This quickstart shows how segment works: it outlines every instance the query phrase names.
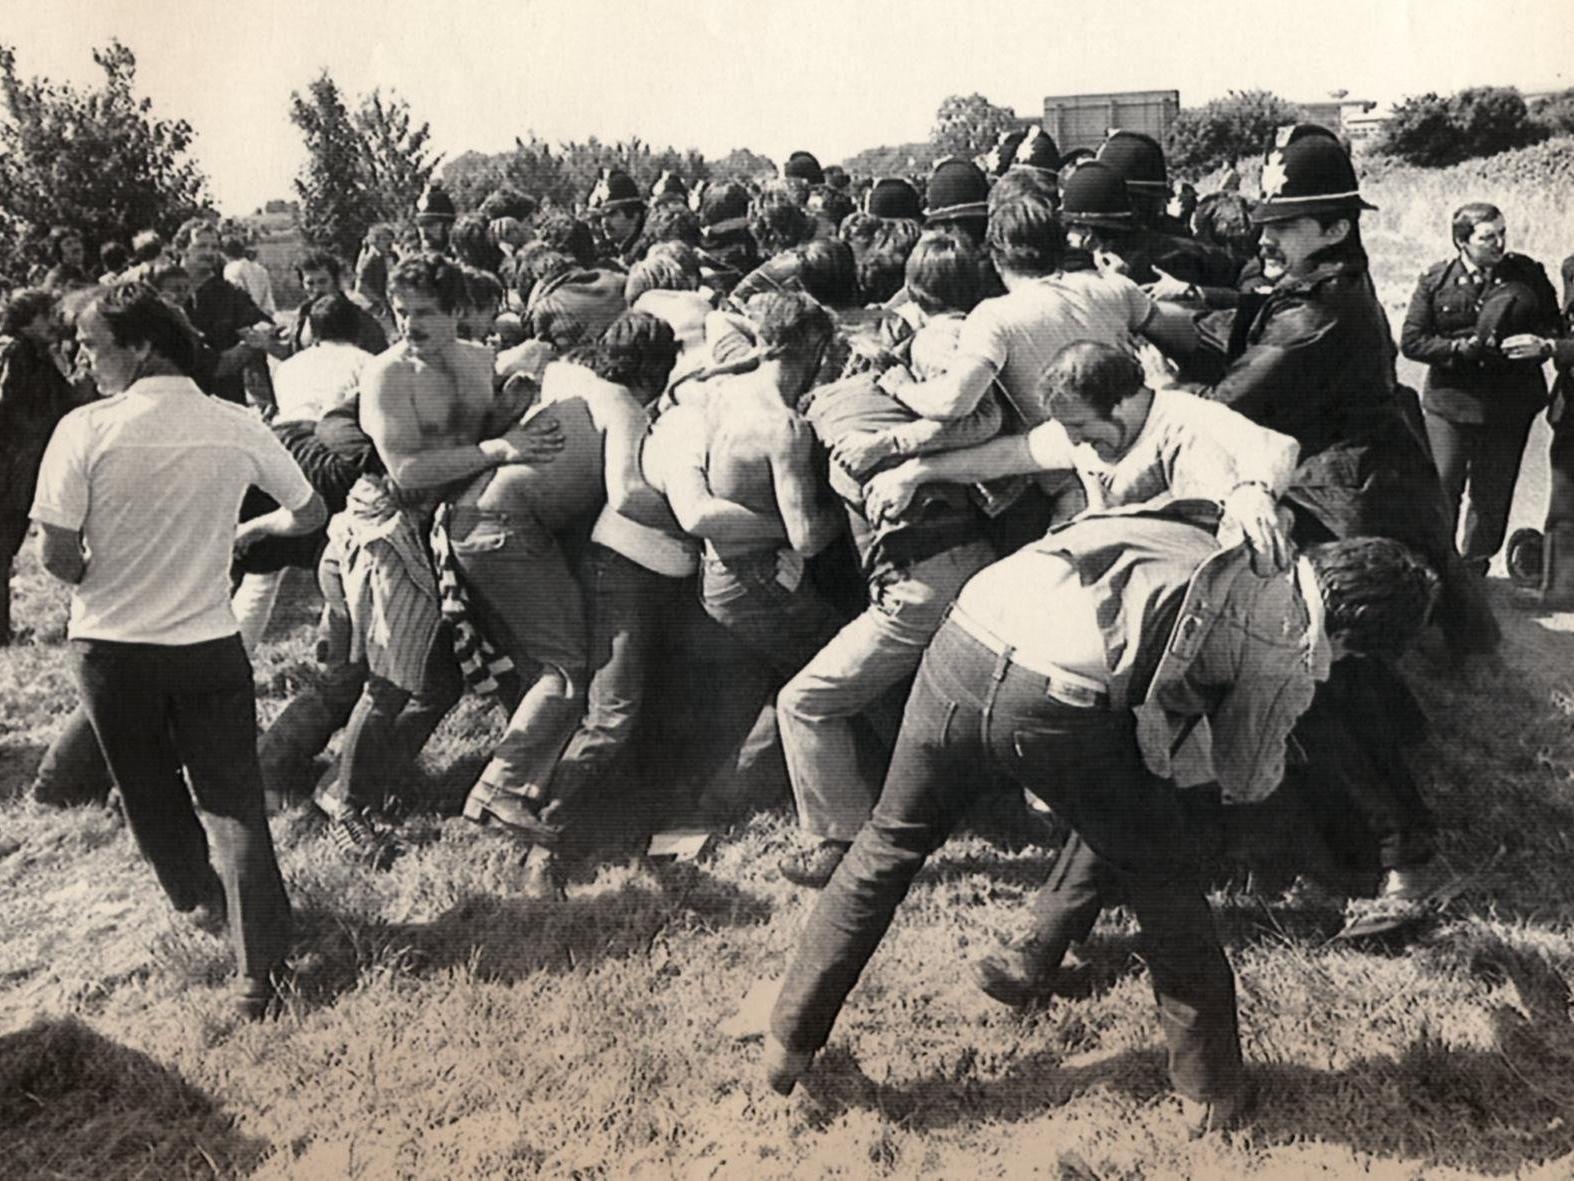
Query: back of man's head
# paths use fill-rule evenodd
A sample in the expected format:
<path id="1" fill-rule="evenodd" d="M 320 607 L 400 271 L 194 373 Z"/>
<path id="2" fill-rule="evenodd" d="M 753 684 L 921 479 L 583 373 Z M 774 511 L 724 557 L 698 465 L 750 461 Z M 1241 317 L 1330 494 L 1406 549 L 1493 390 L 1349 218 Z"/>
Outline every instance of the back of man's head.
<path id="1" fill-rule="evenodd" d="M 146 229 L 137 232 L 132 238 L 131 249 L 136 261 L 140 263 L 149 263 L 158 258 L 163 252 L 164 242 L 161 236 L 156 230 Z"/>
<path id="2" fill-rule="evenodd" d="M 308 308 L 308 317 L 311 339 L 317 343 L 336 342 L 355 344 L 358 340 L 360 324 L 355 306 L 346 294 L 338 292 L 316 298 Z"/>
<path id="3" fill-rule="evenodd" d="M 1101 418 L 1109 418 L 1117 405 L 1144 388 L 1145 376 L 1139 361 L 1127 351 L 1099 342 L 1083 340 L 1067 344 L 1051 359 L 1040 379 L 1040 391 L 1045 407 L 1054 416 L 1056 408 L 1078 401 L 1088 404 Z"/>
<path id="4" fill-rule="evenodd" d="M 221 238 L 221 249 L 226 258 L 233 260 L 239 260 L 245 257 L 246 251 L 246 244 L 239 236 L 229 235 Z"/>
<path id="5" fill-rule="evenodd" d="M 757 304 L 751 306 L 751 315 L 757 325 L 757 334 L 768 358 L 792 355 L 805 356 L 820 348 L 834 334 L 835 326 L 828 312 L 808 295 L 796 292 L 773 292 L 758 298 Z"/>
<path id="6" fill-rule="evenodd" d="M 967 238 L 942 229 L 925 230 L 908 256 L 905 269 L 905 285 L 920 309 L 932 316 L 948 312 L 969 313 L 985 296 L 990 288 L 986 262 L 980 249 Z"/>
<path id="7" fill-rule="evenodd" d="M 1341 638 L 1350 653 L 1396 655 L 1404 650 L 1426 625 L 1440 585 L 1438 574 L 1415 550 L 1389 538 L 1363 537 L 1318 544 L 1304 552 L 1316 575 L 1325 610 L 1324 628 L 1331 639 Z"/>
<path id="8" fill-rule="evenodd" d="M 444 314 L 454 314 L 467 306 L 468 292 L 464 274 L 457 263 L 438 253 L 427 252 L 410 256 L 400 261 L 389 276 L 388 287 L 390 294 L 402 292 L 428 296 L 434 299 Z"/>
<path id="9" fill-rule="evenodd" d="M 998 269 L 1008 269 L 1015 273 L 1030 276 L 1048 275 L 1058 269 L 1066 244 L 1064 230 L 1051 205 L 1042 199 L 1026 197 L 1000 205 L 989 213 L 987 244 Z"/>
<path id="10" fill-rule="evenodd" d="M 153 355 L 163 358 L 187 376 L 192 372 L 196 357 L 194 340 L 179 315 L 161 299 L 152 286 L 140 282 L 118 284 L 101 289 L 84 308 L 82 314 L 96 313 L 103 318 L 116 345 L 124 348 L 147 344 Z"/>
<path id="11" fill-rule="evenodd" d="M 630 311 L 622 314 L 608 326 L 596 346 L 589 366 L 603 379 L 626 387 L 643 403 L 649 403 L 665 389 L 678 354 L 678 345 L 672 327 L 665 321 L 649 313 Z"/>
<path id="12" fill-rule="evenodd" d="M 587 224 L 561 209 L 545 209 L 538 215 L 535 224 L 536 236 L 538 240 L 555 250 L 567 254 L 581 266 L 591 266 L 595 260 L 595 245 L 594 236 Z"/>

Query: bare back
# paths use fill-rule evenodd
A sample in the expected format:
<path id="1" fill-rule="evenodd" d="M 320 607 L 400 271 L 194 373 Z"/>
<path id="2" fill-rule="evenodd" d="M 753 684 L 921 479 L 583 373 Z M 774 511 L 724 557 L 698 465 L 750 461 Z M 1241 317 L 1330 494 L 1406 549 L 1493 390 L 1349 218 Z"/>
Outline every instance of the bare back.
<path id="1" fill-rule="evenodd" d="M 785 522 L 815 500 L 814 433 L 802 416 L 785 405 L 775 385 L 753 373 L 733 378 L 711 395 L 705 407 L 709 431 L 706 453 L 706 474 L 712 494 L 758 512 L 781 516 Z M 773 548 L 780 543 L 758 542 L 741 548 L 749 549 Z M 719 551 L 738 552 L 739 547 L 717 547 Z"/>

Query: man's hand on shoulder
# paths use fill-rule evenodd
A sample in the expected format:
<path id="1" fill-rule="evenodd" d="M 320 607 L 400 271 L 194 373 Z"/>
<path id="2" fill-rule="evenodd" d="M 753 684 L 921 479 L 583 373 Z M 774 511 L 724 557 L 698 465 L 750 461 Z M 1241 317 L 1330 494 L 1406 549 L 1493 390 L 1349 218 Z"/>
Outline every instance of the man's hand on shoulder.
<path id="1" fill-rule="evenodd" d="M 1225 499 L 1218 535 L 1221 544 L 1227 548 L 1243 540 L 1250 549 L 1253 572 L 1263 578 L 1287 570 L 1296 552 L 1289 535 L 1292 522 L 1289 510 L 1280 508 L 1270 490 L 1257 482 L 1243 482 L 1235 487 Z"/>

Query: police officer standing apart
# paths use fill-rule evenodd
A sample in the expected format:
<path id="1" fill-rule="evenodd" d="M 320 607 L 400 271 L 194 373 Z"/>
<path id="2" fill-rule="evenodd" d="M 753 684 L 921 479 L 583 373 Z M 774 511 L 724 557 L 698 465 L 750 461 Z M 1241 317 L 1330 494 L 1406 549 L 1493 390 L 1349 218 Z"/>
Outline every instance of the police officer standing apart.
<path id="1" fill-rule="evenodd" d="M 1428 365 L 1423 398 L 1426 432 L 1456 527 L 1462 499 L 1468 488 L 1469 508 L 1459 546 L 1466 563 L 1482 575 L 1502 544 L 1521 459 L 1533 418 L 1548 402 L 1543 363 L 1551 355 L 1558 314 L 1556 295 L 1539 262 L 1506 251 L 1507 230 L 1502 212 L 1490 203 L 1471 202 L 1454 211 L 1451 232 L 1457 255 L 1434 265 L 1421 276 L 1403 324 L 1400 347 L 1407 358 Z M 1529 348 L 1505 349 L 1505 339 L 1529 333 L 1538 337 Z"/>

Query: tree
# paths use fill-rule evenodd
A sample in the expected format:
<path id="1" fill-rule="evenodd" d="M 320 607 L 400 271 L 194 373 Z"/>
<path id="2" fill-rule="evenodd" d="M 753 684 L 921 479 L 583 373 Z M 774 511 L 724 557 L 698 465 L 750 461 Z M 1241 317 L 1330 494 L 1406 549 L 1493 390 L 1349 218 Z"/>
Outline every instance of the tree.
<path id="1" fill-rule="evenodd" d="M 735 148 L 726 155 L 709 163 L 710 173 L 718 179 L 735 179 L 742 180 L 772 176 L 777 173 L 777 165 L 772 159 L 746 148 Z"/>
<path id="2" fill-rule="evenodd" d="M 1171 125 L 1166 144 L 1168 166 L 1178 174 L 1196 177 L 1244 157 L 1261 155 L 1271 142 L 1277 127 L 1299 121 L 1301 112 L 1292 104 L 1265 89 L 1229 93 L 1200 107 L 1180 111 Z"/>
<path id="3" fill-rule="evenodd" d="M 994 105 L 981 94 L 976 93 L 968 96 L 949 96 L 939 106 L 930 140 L 941 156 L 951 155 L 971 158 L 987 151 L 997 140 L 1001 132 L 1015 129 L 1018 121 L 1012 109 Z"/>
<path id="4" fill-rule="evenodd" d="M 490 193 L 501 186 L 512 187 L 546 202 L 569 208 L 586 199 L 602 167 L 617 167 L 627 172 L 646 191 L 664 169 L 679 173 L 689 185 L 711 176 L 711 167 L 697 151 L 665 148 L 658 151 L 636 137 L 624 142 L 606 144 L 593 137 L 584 142 L 569 142 L 553 146 L 532 133 L 528 141 L 516 138 L 514 151 L 491 156 L 469 151 L 451 161 L 442 169 L 444 183 L 460 208 L 475 208 Z"/>
<path id="5" fill-rule="evenodd" d="M 1378 151 L 1418 166 L 1442 167 L 1536 143 L 1548 136 L 1549 128 L 1532 117 L 1521 94 L 1514 88 L 1479 87 L 1463 90 L 1445 98 L 1433 93 L 1407 97 L 1396 105 L 1375 146 Z"/>
<path id="6" fill-rule="evenodd" d="M 347 259 L 354 258 L 368 228 L 378 221 L 407 217 L 439 161 L 428 152 L 429 124 L 414 125 L 407 102 L 395 94 L 385 97 L 375 89 L 353 114 L 334 80 L 325 69 L 307 88 L 306 94 L 291 93 L 291 120 L 303 134 L 308 158 L 294 184 L 301 201 L 303 235 L 314 244 L 335 249 Z"/>
<path id="7" fill-rule="evenodd" d="M 935 162 L 942 154 L 929 141 L 877 147 L 866 149 L 846 158 L 842 163 L 850 175 L 878 178 L 890 176 L 926 178 Z"/>
<path id="8" fill-rule="evenodd" d="M 105 77 L 102 86 L 85 90 L 40 78 L 24 79 L 17 74 L 14 49 L 0 44 L 0 92 L 5 117 L 0 120 L 0 269 L 20 280 L 31 265 L 42 262 L 42 243 L 51 225 L 62 224 L 79 229 L 91 250 L 111 239 L 127 240 L 135 231 L 154 227 L 168 236 L 183 220 L 210 208 L 205 177 L 188 153 L 195 136 L 188 122 L 155 118 L 150 101 L 135 94 L 136 61 L 132 51 L 117 40 L 92 55 Z"/>
<path id="9" fill-rule="evenodd" d="M 1567 135 L 1574 134 L 1574 89 L 1566 89 L 1559 92 L 1545 96 L 1536 101 L 1530 112 L 1532 118 L 1547 128 L 1550 133 L 1556 135 Z"/>

